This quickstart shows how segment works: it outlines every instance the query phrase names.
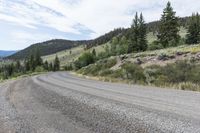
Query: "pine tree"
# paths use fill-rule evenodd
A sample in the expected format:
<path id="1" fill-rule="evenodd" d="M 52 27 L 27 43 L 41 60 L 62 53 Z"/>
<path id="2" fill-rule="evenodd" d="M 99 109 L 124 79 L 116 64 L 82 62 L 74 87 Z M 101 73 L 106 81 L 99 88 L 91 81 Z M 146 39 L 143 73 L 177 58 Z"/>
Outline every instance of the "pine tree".
<path id="1" fill-rule="evenodd" d="M 139 49 L 137 50 L 141 51 L 145 51 L 147 48 L 147 38 L 146 40 L 147 36 L 147 29 L 143 16 L 141 12 L 139 22 L 139 40 L 138 41 Z"/>
<path id="2" fill-rule="evenodd" d="M 21 70 L 21 64 L 19 60 L 18 59 L 15 66 L 16 72 L 20 72 Z"/>
<path id="3" fill-rule="evenodd" d="M 178 43 L 180 39 L 180 37 L 178 33 L 179 33 L 179 29 L 178 18 L 175 16 L 176 12 L 174 12 L 170 2 L 168 2 L 166 7 L 163 12 L 163 14 L 160 21 L 161 21 L 161 23 L 159 27 L 158 33 L 158 37 L 157 35 L 159 41 L 165 48 L 171 46 L 176 46 Z"/>
<path id="4" fill-rule="evenodd" d="M 138 42 L 139 28 L 139 23 L 138 25 L 139 19 L 138 21 L 139 17 L 138 19 L 138 13 L 136 13 L 135 18 L 133 21 L 133 23 L 131 27 L 131 34 L 130 38 L 131 42 L 129 45 L 128 52 L 130 53 L 134 51 L 136 51 L 140 48 L 138 48 L 138 44 L 139 40 Z"/>
<path id="5" fill-rule="evenodd" d="M 53 71 L 53 66 L 52 62 L 50 63 L 49 64 L 49 69 L 47 70 L 52 71 Z"/>
<path id="6" fill-rule="evenodd" d="M 30 71 L 31 67 L 30 69 L 30 63 L 29 59 L 25 59 L 24 62 L 25 69 L 24 72 L 29 71 Z"/>
<path id="7" fill-rule="evenodd" d="M 36 67 L 35 62 L 34 55 L 32 53 L 31 55 L 28 62 L 30 67 L 30 70 L 33 71 L 34 71 Z"/>
<path id="8" fill-rule="evenodd" d="M 94 48 L 92 51 L 93 56 L 96 57 L 96 50 Z"/>
<path id="9" fill-rule="evenodd" d="M 137 51 L 145 51 L 147 49 L 147 45 L 146 34 L 147 31 L 144 19 L 142 13 L 141 13 L 140 17 L 138 17 L 138 13 L 137 12 L 133 21 L 133 24 L 132 24 L 129 37 L 131 42 L 129 44 L 128 49 L 128 53 L 134 52 Z"/>
<path id="10" fill-rule="evenodd" d="M 117 37 L 113 37 L 112 40 L 110 50 L 110 52 L 112 55 L 116 55 L 117 53 L 116 48 L 117 50 L 117 45 L 119 45 L 119 38 Z"/>
<path id="11" fill-rule="evenodd" d="M 47 60 L 46 60 L 43 65 L 43 66 L 45 70 L 49 70 L 49 65 Z"/>
<path id="12" fill-rule="evenodd" d="M 34 64 L 37 66 L 41 66 L 43 62 L 41 57 L 39 49 L 37 49 L 35 53 L 35 60 L 34 58 L 35 62 Z"/>
<path id="13" fill-rule="evenodd" d="M 188 30 L 188 34 L 186 36 L 186 43 L 189 44 L 196 44 L 200 42 L 200 17 L 198 13 L 196 15 L 194 14 L 192 15 L 189 25 Z"/>
<path id="14" fill-rule="evenodd" d="M 53 71 L 59 71 L 60 69 L 60 62 L 58 56 L 56 55 L 54 62 Z"/>

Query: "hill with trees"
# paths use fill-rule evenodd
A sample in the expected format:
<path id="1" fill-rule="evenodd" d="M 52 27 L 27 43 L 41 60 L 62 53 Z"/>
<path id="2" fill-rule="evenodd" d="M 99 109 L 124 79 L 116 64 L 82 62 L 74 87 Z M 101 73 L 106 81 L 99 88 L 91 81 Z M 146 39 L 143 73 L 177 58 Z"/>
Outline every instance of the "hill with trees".
<path id="1" fill-rule="evenodd" d="M 23 59 L 29 56 L 31 52 L 35 50 L 35 49 L 39 49 L 40 52 L 42 56 L 54 54 L 54 53 L 75 47 L 82 45 L 84 45 L 86 49 L 92 48 L 92 47 L 104 44 L 112 40 L 114 38 L 112 37 L 123 36 L 127 36 L 131 31 L 132 33 L 131 28 L 124 29 L 126 28 L 117 28 L 119 29 L 114 29 L 114 30 L 107 33 L 95 39 L 89 40 L 74 41 L 59 39 L 52 40 L 40 43 L 34 44 L 29 47 L 22 50 L 8 57 L 5 58 L 8 59 L 15 59 L 13 60 L 19 59 Z M 161 22 L 162 21 L 153 21 L 155 22 L 151 22 L 144 25 L 146 25 L 146 33 L 153 32 L 153 34 L 157 34 L 159 26 Z M 189 23 L 191 17 L 185 17 L 183 18 L 177 18 L 178 20 L 178 24 L 181 26 L 186 27 L 190 24 Z"/>
<path id="2" fill-rule="evenodd" d="M 178 18 L 170 2 L 168 2 L 166 8 L 164 8 L 162 15 L 159 22 L 157 22 L 156 30 L 155 34 L 156 38 L 153 42 L 149 42 L 149 40 L 147 40 L 148 24 L 146 24 L 142 13 L 139 16 L 137 12 L 134 18 L 130 29 L 128 29 L 126 33 L 113 37 L 109 45 L 107 45 L 101 53 L 91 52 L 93 51 L 83 53 L 79 58 L 64 68 L 67 70 L 74 69 L 79 73 L 85 75 L 94 76 L 98 78 L 102 78 L 107 81 L 125 81 L 130 83 L 147 85 L 151 85 L 163 87 L 172 87 L 184 90 L 189 90 L 200 91 L 200 47 L 200 17 L 198 13 L 193 13 L 192 17 L 185 18 L 186 20 Z M 180 35 L 181 27 L 185 27 L 187 34 L 183 36 Z"/>

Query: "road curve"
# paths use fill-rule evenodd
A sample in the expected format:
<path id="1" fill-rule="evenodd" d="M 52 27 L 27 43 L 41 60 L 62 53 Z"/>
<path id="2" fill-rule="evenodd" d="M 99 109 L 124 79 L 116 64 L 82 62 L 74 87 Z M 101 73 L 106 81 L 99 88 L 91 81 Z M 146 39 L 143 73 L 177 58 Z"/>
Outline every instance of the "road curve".
<path id="1" fill-rule="evenodd" d="M 183 91 L 168 89 L 163 89 L 152 87 L 135 86 L 131 85 L 108 83 L 79 78 L 66 72 L 57 72 L 21 79 L 14 81 L 10 81 L 6 83 L 0 84 L 0 133 L 97 133 L 168 133 L 200 133 L 200 93 L 198 92 Z"/>

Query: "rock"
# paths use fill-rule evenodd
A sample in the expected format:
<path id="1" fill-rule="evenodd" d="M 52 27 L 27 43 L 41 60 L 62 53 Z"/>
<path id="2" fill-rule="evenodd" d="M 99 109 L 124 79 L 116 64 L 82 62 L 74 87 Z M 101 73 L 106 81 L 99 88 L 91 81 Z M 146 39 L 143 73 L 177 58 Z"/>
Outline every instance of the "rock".
<path id="1" fill-rule="evenodd" d="M 135 62 L 135 64 L 141 65 L 143 62 L 142 63 L 141 59 L 137 58 Z"/>

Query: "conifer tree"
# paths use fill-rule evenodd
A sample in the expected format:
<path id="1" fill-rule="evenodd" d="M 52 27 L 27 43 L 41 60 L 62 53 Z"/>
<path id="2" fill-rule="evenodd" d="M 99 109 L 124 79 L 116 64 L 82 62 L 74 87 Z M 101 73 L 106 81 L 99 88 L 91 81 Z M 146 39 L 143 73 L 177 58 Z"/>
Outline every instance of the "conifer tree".
<path id="1" fill-rule="evenodd" d="M 138 17 L 138 13 L 137 12 L 133 21 L 133 24 L 132 24 L 129 37 L 131 42 L 129 44 L 128 49 L 128 53 L 130 53 L 136 51 L 145 51 L 147 49 L 147 45 L 146 34 L 147 31 L 144 19 L 142 13 L 141 13 L 140 17 Z"/>
<path id="2" fill-rule="evenodd" d="M 43 66 L 45 70 L 49 70 L 49 65 L 47 60 L 46 60 L 43 65 Z"/>
<path id="3" fill-rule="evenodd" d="M 139 43 L 138 39 L 139 31 L 138 32 L 139 28 L 139 23 L 138 25 L 139 19 L 138 21 L 139 17 L 138 19 L 138 13 L 136 13 L 135 18 L 133 21 L 133 23 L 131 27 L 131 39 L 130 37 L 131 42 L 129 46 L 128 52 L 131 53 L 129 52 L 137 51 L 139 49 L 138 46 L 138 41 Z"/>
<path id="4" fill-rule="evenodd" d="M 161 21 L 158 32 L 158 36 L 157 36 L 159 41 L 163 46 L 165 48 L 171 46 L 176 46 L 178 43 L 180 39 L 180 37 L 178 33 L 179 33 L 179 29 L 178 18 L 174 15 L 176 15 L 176 12 L 174 12 L 170 2 L 168 2 L 166 7 L 163 12 L 163 14 L 160 21 Z"/>
<path id="5" fill-rule="evenodd" d="M 34 71 L 36 67 L 35 65 L 35 61 L 34 56 L 32 53 L 31 55 L 28 62 L 30 67 L 31 71 Z"/>
<path id="6" fill-rule="evenodd" d="M 93 56 L 96 57 L 96 50 L 94 48 L 92 51 Z"/>
<path id="7" fill-rule="evenodd" d="M 56 55 L 54 62 L 53 70 L 55 71 L 59 71 L 60 69 L 60 62 L 58 56 Z"/>
<path id="8" fill-rule="evenodd" d="M 194 14 L 192 15 L 189 25 L 188 30 L 188 34 L 186 36 L 186 43 L 189 44 L 196 44 L 200 42 L 200 17 L 198 13 L 196 15 Z"/>
<path id="9" fill-rule="evenodd" d="M 139 38 L 138 43 L 139 47 L 139 51 L 145 51 L 147 48 L 147 39 L 146 38 L 147 34 L 147 30 L 146 26 L 142 13 L 140 14 L 139 25 Z"/>
<path id="10" fill-rule="evenodd" d="M 34 58 L 35 62 L 36 67 L 37 66 L 41 66 L 43 62 L 41 57 L 39 49 L 37 49 L 35 55 L 35 60 Z"/>
<path id="11" fill-rule="evenodd" d="M 31 67 L 30 69 L 30 64 L 29 59 L 25 59 L 24 61 L 25 71 L 30 71 Z"/>
<path id="12" fill-rule="evenodd" d="M 21 71 L 21 64 L 19 60 L 17 60 L 15 67 L 16 71 L 19 72 Z"/>
<path id="13" fill-rule="evenodd" d="M 53 71 L 53 66 L 52 62 L 50 63 L 49 64 L 49 71 Z"/>

